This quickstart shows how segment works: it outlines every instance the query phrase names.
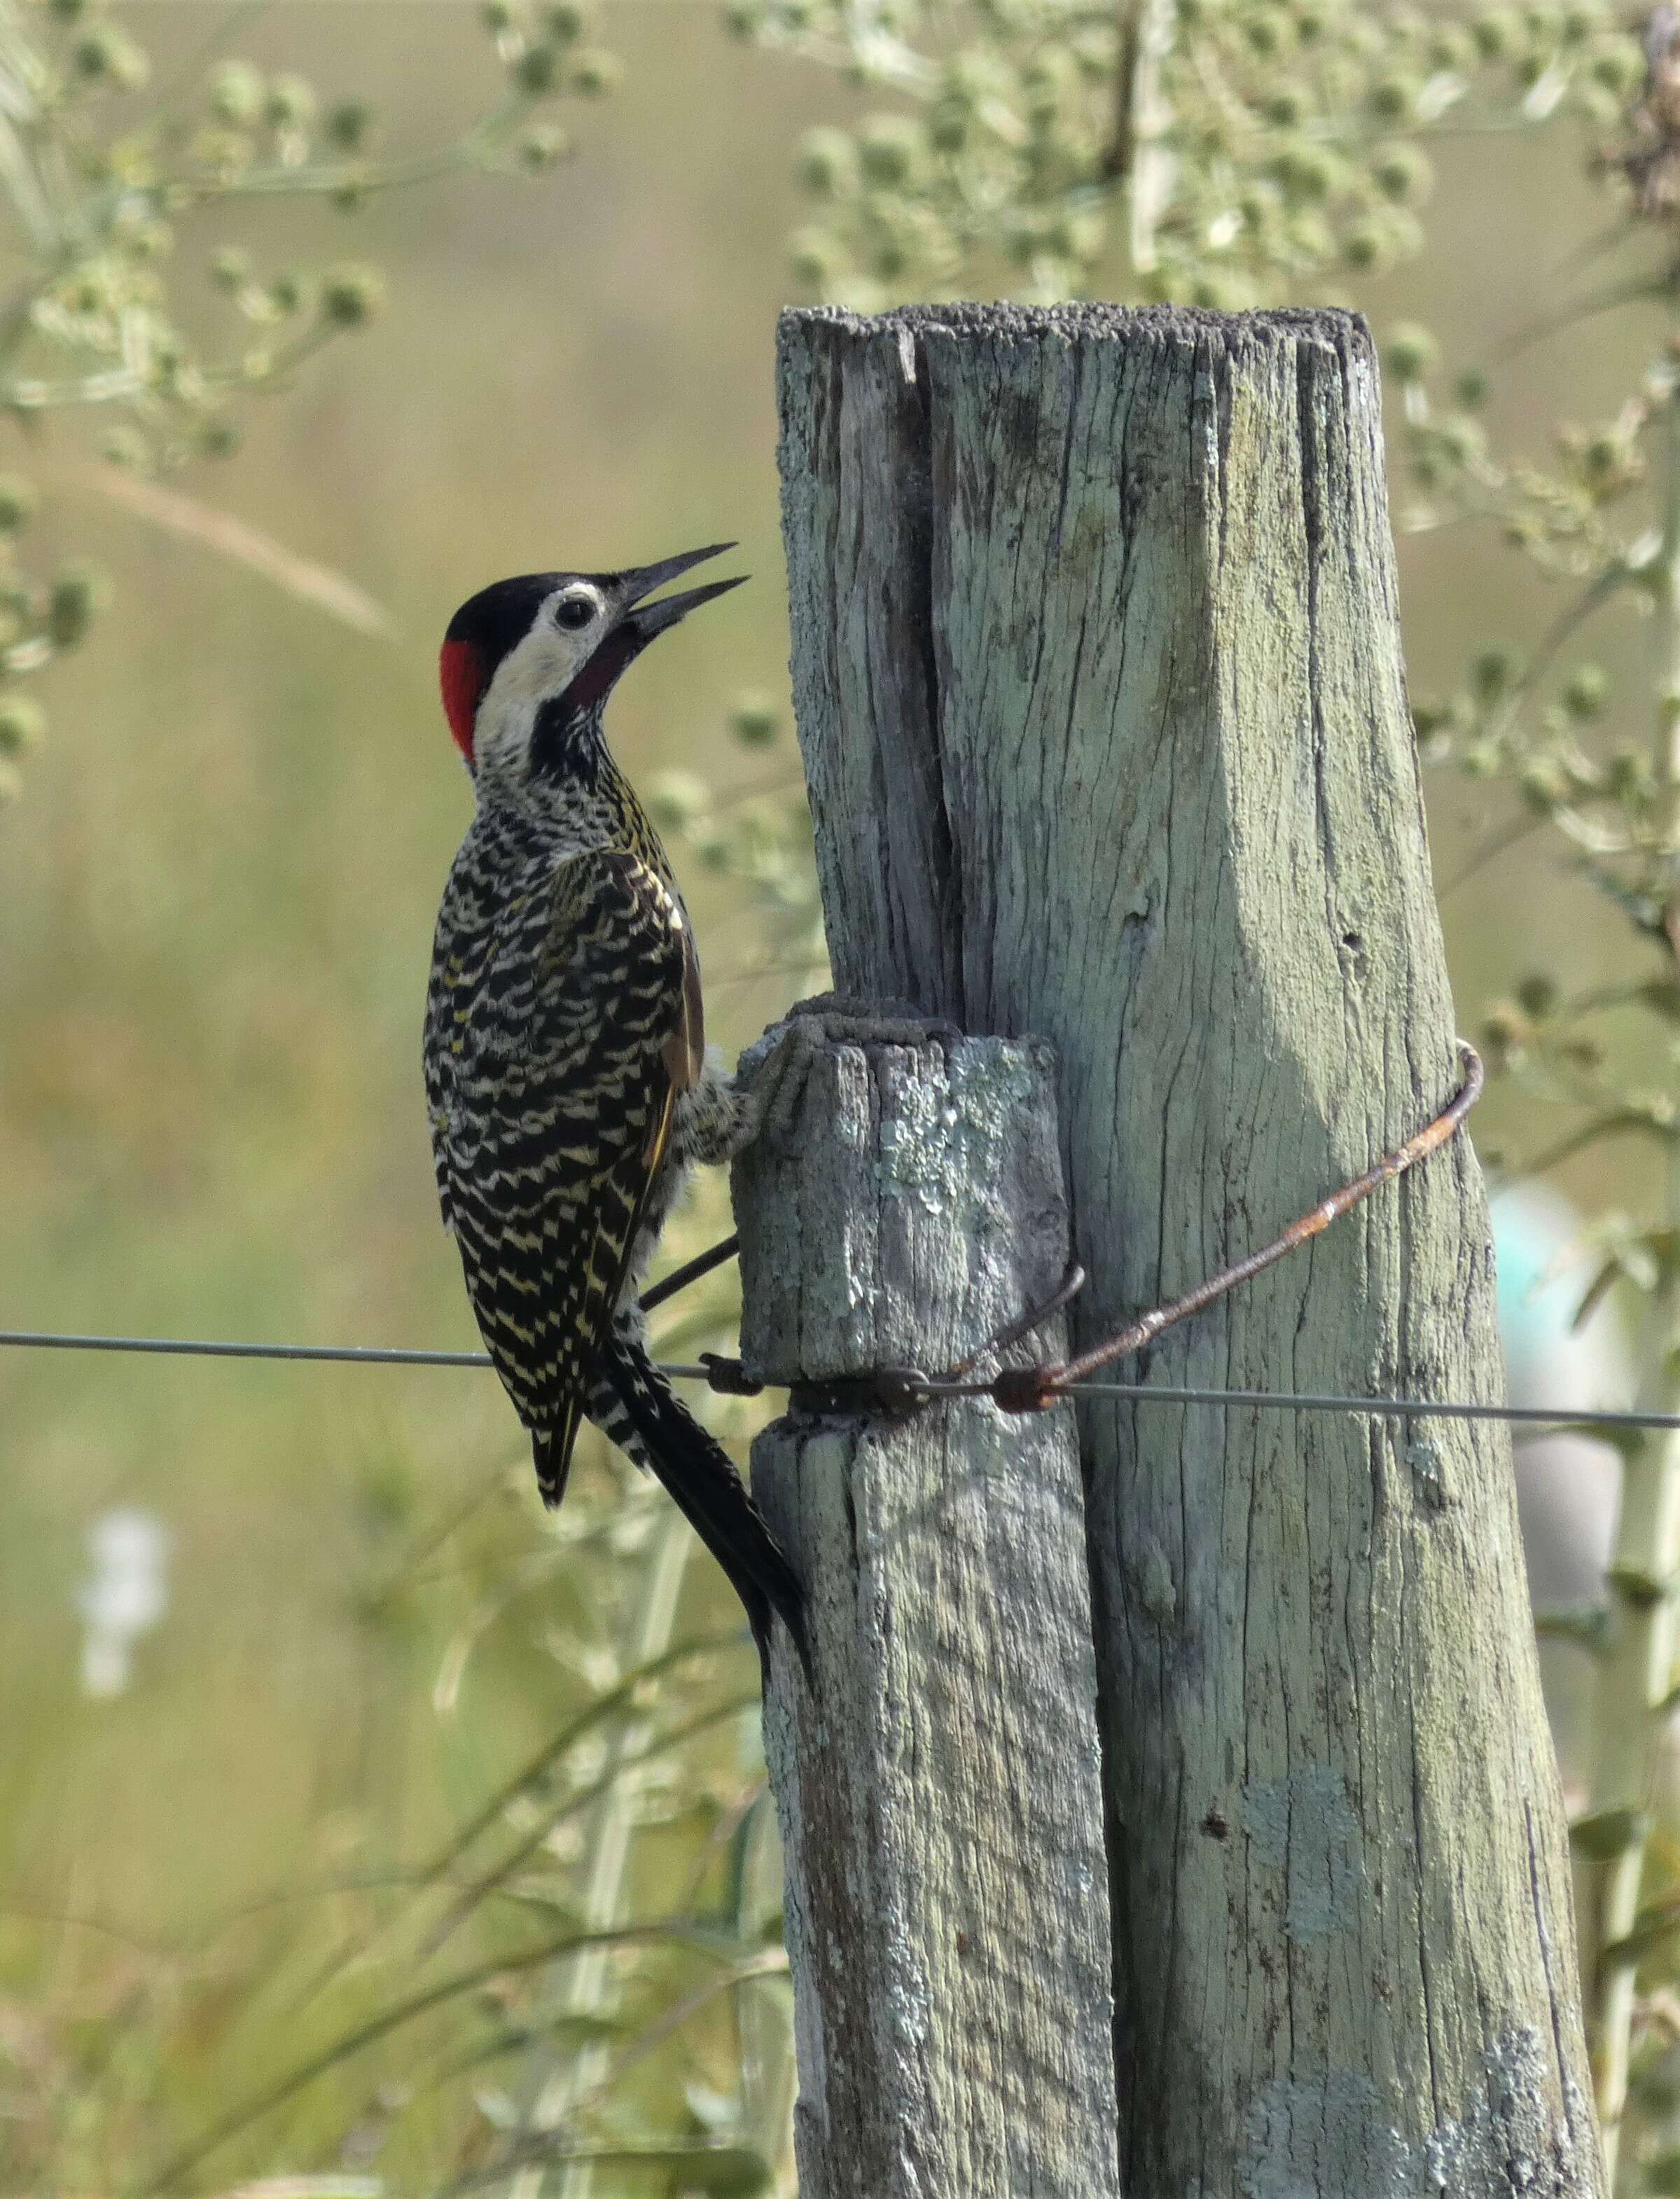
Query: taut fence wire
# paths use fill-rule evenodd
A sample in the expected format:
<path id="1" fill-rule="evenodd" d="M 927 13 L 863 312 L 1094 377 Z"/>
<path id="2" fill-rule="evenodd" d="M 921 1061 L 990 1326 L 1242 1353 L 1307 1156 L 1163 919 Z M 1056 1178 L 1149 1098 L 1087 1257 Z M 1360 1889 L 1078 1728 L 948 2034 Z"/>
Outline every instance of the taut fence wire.
<path id="1" fill-rule="evenodd" d="M 932 1377 L 915 1368 L 888 1368 L 871 1377 L 793 1385 L 791 1402 L 808 1409 L 905 1411 L 945 1398 L 987 1397 L 1011 1414 L 1043 1410 L 1080 1398 L 1193 1407 L 1345 1414 L 1374 1419 L 1443 1419 L 1590 1432 L 1680 1429 L 1680 1414 L 1616 1409 L 1527 1406 L 1468 1401 L 1190 1386 L 1093 1379 L 1099 1369 L 1144 1349 L 1165 1328 L 1198 1312 L 1307 1242 L 1455 1135 L 1483 1090 L 1484 1068 L 1473 1047 L 1460 1040 L 1465 1082 L 1444 1110 L 1420 1132 L 1291 1224 L 1266 1246 L 1228 1267 L 1170 1304 L 1152 1309 L 1106 1341 L 1068 1363 L 1006 1368 L 991 1379 L 969 1379 L 979 1358 L 1022 1340 L 1083 1286 L 1083 1270 L 1072 1268 L 1055 1292 L 955 1369 Z M 0 1328 L 0 1348 L 69 1350 L 234 1360 L 488 1369 L 493 1362 L 484 1351 L 143 1337 Z M 707 1353 L 700 1364 L 662 1362 L 660 1370 L 671 1379 L 703 1382 L 720 1394 L 753 1397 L 766 1386 L 746 1375 L 738 1360 Z M 731 1235 L 674 1270 L 643 1293 L 642 1307 L 649 1312 L 735 1255 L 739 1239 Z"/>
<path id="2" fill-rule="evenodd" d="M 1059 1389 L 1056 1402 L 1083 1397 L 1164 1404 L 1344 1413 L 1377 1418 L 1445 1418 L 1548 1427 L 1611 1430 L 1680 1429 L 1680 1414 L 1602 1409 L 1549 1408 L 1432 1399 L 1193 1387 L 1087 1379 Z M 138 1337 L 0 1329 L 0 1348 L 75 1350 L 237 1360 L 383 1365 L 485 1370 L 492 1364 L 484 1352 Z M 665 1362 L 660 1370 L 673 1379 L 703 1382 L 726 1395 L 752 1392 L 723 1366 Z M 930 1403 L 944 1394 L 967 1395 L 966 1390 L 929 1381 L 925 1386 Z"/>

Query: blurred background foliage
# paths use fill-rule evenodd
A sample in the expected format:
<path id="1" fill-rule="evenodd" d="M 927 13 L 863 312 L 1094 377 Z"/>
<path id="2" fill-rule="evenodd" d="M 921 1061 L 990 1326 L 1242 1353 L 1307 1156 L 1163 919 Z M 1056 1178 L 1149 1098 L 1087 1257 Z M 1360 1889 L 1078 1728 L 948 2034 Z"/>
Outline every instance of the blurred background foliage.
<path id="1" fill-rule="evenodd" d="M 1515 1178 L 1531 1158 L 1594 1223 L 1589 1266 L 1566 1205 L 1538 1214 L 1513 1331 L 1543 1298 L 1560 1337 L 1597 1268 L 1609 1313 L 1654 1307 L 1633 1353 L 1648 1396 L 1673 1389 L 1672 946 L 1680 503 L 1672 471 L 1671 119 L 1634 24 L 1595 8 L 1370 9 L 1327 0 L 973 1 L 622 0 L 592 24 L 570 7 L 67 5 L 0 7 L 0 177 L 16 207 L 1 316 L 0 733 L 13 802 L 0 815 L 0 1321 L 40 1327 L 472 1345 L 454 1255 L 437 1228 L 416 1058 L 430 923 L 469 798 L 436 709 L 432 652 L 454 604 L 502 572 L 628 563 L 733 534 L 756 583 L 645 661 L 614 703 L 615 744 L 673 832 L 699 925 L 714 1034 L 732 1047 L 824 976 L 786 689 L 773 456 L 773 314 L 791 295 L 1066 295 L 1359 304 L 1384 339 L 1409 650 L 1461 1019 L 1491 1026 L 1502 1068 L 1479 1134 Z M 0 2179 L 20 2192 L 681 2194 L 785 2189 L 789 2062 L 777 1867 L 738 1613 L 662 1502 L 597 1446 L 558 1521 L 541 1519 L 519 1436 L 493 1380 L 466 1374 L 12 1356 L 0 1362 Z M 1595 2021 L 1636 2081 L 1622 2190 L 1676 2190 L 1675 1841 L 1645 1811 L 1654 1724 L 1630 1672 L 1662 1609 L 1625 1527 L 1619 1596 L 1551 1617 L 1560 1694 L 1590 1700 L 1572 1771 L 1590 1939 L 1616 1881 L 1644 1967 L 1595 1963 Z M 728 1284 L 661 1317 L 673 1355 L 728 1339 Z M 677 1257 L 727 1226 L 717 1184 L 684 1220 Z M 1610 1545 L 1614 1476 L 1564 1554 Z M 50 146 L 32 227 L 19 143 Z M 1576 1367 L 1619 1401 L 1614 1354 Z"/>

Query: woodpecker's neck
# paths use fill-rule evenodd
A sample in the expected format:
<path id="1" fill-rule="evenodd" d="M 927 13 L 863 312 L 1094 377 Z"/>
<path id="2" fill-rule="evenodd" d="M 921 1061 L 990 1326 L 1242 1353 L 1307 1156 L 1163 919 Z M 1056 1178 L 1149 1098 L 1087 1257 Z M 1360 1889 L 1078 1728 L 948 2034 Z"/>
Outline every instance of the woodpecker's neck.
<path id="1" fill-rule="evenodd" d="M 605 744 L 600 704 L 587 713 L 564 715 L 551 703 L 516 705 L 481 743 L 474 782 L 480 818 L 560 856 L 610 848 L 645 855 L 651 849 L 664 869 L 663 855 L 650 823 Z"/>

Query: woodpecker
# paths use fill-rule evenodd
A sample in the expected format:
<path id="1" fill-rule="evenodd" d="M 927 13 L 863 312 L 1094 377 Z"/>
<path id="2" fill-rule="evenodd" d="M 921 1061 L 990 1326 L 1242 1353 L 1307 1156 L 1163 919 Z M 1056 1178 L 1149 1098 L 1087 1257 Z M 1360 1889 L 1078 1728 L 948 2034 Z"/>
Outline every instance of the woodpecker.
<path id="1" fill-rule="evenodd" d="M 727 579 L 650 601 L 666 583 L 732 545 L 716 545 L 636 569 L 609 574 L 545 573 L 503 580 L 470 598 L 451 620 L 440 657 L 443 709 L 474 784 L 475 813 L 451 869 L 436 925 L 423 1060 L 439 1194 L 487 1351 L 532 1443 L 540 1493 L 551 1508 L 561 1502 L 580 1423 L 586 1419 L 662 1481 L 720 1565 L 744 1603 L 763 1659 L 774 1612 L 806 1657 L 801 1584 L 725 1451 L 685 1408 L 650 1357 L 638 1292 L 666 1218 L 693 1164 L 725 1162 L 755 1135 L 765 1111 L 705 1047 L 698 964 L 686 907 L 659 837 L 604 743 L 603 712 L 619 677 L 654 638 L 739 582 Z"/>

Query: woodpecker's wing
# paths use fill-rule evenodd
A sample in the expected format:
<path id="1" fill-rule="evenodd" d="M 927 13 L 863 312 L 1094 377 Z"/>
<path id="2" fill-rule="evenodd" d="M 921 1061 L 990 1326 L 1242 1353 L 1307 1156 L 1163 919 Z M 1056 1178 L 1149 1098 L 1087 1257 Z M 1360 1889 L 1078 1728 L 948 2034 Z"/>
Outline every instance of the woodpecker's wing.
<path id="1" fill-rule="evenodd" d="M 679 907 L 678 917 L 681 925 L 684 954 L 680 1017 L 668 1042 L 667 1062 L 674 1090 L 679 1093 L 690 1089 L 698 1081 L 703 1067 L 705 1042 L 700 971 L 692 935 L 685 913 Z"/>
<path id="2" fill-rule="evenodd" d="M 557 1502 L 599 1353 L 612 1321 L 646 1199 L 669 1143 L 676 1094 L 693 1077 L 691 946 L 680 903 L 654 869 L 630 855 L 601 850 L 564 860 L 555 875 L 531 995 L 516 1017 L 505 1000 L 499 1012 L 518 1034 L 514 1047 L 481 1066 L 470 1150 L 450 1148 L 440 1162 L 472 1300 L 487 1345 L 522 1418 L 534 1433 L 544 1497 Z"/>

